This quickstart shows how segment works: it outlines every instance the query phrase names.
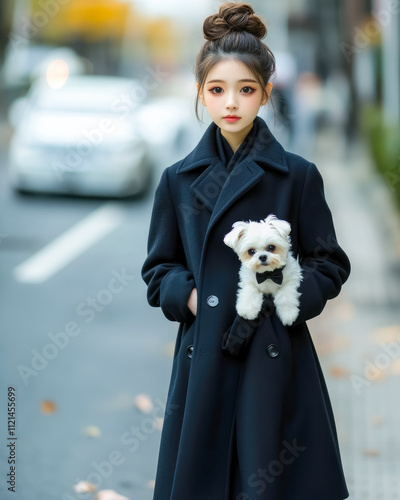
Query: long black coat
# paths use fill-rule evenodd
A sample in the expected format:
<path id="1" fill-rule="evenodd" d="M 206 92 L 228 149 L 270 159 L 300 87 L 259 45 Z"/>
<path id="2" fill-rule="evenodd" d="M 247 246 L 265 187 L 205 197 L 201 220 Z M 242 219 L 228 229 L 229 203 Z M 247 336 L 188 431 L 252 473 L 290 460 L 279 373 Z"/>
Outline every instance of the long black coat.
<path id="1" fill-rule="evenodd" d="M 142 269 L 142 276 L 148 287 L 148 301 L 151 306 L 160 306 L 167 319 L 179 322 L 155 485 L 154 500 L 340 500 L 348 497 L 341 461 L 333 414 L 321 368 L 305 321 L 321 313 L 327 300 L 337 296 L 350 271 L 350 262 L 337 242 L 331 214 L 325 199 L 321 175 L 314 164 L 297 155 L 284 150 L 262 119 L 258 118 L 258 134 L 249 154 L 228 174 L 225 166 L 218 158 L 215 139 L 216 124 L 210 125 L 197 146 L 187 157 L 164 170 L 156 191 L 149 233 L 148 254 Z M 290 222 L 293 254 L 299 257 L 304 272 L 300 289 L 300 314 L 294 325 L 285 328 L 273 310 L 258 323 L 245 356 L 237 357 L 222 349 L 223 336 L 237 319 L 235 304 L 240 263 L 235 253 L 222 242 L 235 220 L 262 220 L 270 213 Z M 193 286 L 198 290 L 198 305 L 196 318 L 189 310 L 187 302 Z"/>

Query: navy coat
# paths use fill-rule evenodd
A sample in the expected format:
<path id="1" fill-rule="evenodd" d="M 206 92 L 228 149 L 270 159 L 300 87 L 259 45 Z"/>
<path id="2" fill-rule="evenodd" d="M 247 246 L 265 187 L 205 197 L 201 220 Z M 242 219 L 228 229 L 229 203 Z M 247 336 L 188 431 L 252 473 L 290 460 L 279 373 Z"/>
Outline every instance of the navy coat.
<path id="1" fill-rule="evenodd" d="M 194 150 L 182 160 L 164 170 L 156 190 L 148 240 L 148 255 L 142 267 L 142 277 L 148 286 L 147 300 L 151 306 L 160 307 L 168 320 L 179 322 L 156 477 L 154 500 L 340 500 L 348 497 L 332 410 L 325 382 L 306 322 L 321 313 L 327 300 L 337 296 L 350 273 L 349 260 L 337 241 L 331 213 L 325 199 L 322 178 L 316 166 L 298 155 L 285 151 L 261 118 L 257 117 L 258 134 L 249 154 L 228 173 L 218 156 L 216 145 L 216 124 L 211 124 Z M 299 256 L 303 270 L 299 317 L 291 327 L 284 327 L 273 309 L 256 323 L 244 357 L 222 348 L 223 337 L 237 320 L 235 305 L 240 263 L 235 253 L 222 242 L 236 220 L 261 220 L 271 213 L 290 222 L 293 255 Z M 197 316 L 193 315 L 186 304 L 193 286 L 198 290 Z"/>

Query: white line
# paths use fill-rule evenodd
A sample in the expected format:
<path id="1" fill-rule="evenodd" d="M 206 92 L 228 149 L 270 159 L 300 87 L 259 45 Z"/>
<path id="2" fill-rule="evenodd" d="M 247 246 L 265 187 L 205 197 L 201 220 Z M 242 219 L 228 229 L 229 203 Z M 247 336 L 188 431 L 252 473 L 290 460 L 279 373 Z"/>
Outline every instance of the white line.
<path id="1" fill-rule="evenodd" d="M 29 283 L 42 283 L 48 279 L 118 226 L 122 221 L 124 217 L 123 211 L 117 204 L 111 203 L 106 203 L 87 216 L 78 223 L 66 231 L 41 250 L 13 269 L 15 279 L 20 282 Z"/>

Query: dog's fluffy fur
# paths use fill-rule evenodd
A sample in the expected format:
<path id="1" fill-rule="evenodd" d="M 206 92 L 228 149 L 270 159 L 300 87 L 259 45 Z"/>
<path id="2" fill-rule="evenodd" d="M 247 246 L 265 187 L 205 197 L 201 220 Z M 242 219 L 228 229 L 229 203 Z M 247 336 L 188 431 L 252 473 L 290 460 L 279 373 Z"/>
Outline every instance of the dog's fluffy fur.
<path id="1" fill-rule="evenodd" d="M 224 243 L 235 251 L 241 262 L 241 267 L 239 273 L 239 284 L 237 295 L 236 309 L 238 314 L 245 319 L 252 320 L 256 318 L 261 310 L 264 294 L 272 294 L 277 314 L 283 325 L 291 325 L 297 318 L 299 311 L 299 300 L 300 294 L 298 290 L 302 277 L 301 268 L 298 262 L 292 255 L 290 235 L 291 227 L 287 221 L 277 219 L 274 214 L 270 214 L 267 218 L 259 222 L 249 221 L 250 222 L 239 221 L 234 223 L 231 230 L 224 238 Z M 256 274 L 282 268 L 283 280 L 280 285 L 269 279 L 261 283 L 257 283 Z"/>

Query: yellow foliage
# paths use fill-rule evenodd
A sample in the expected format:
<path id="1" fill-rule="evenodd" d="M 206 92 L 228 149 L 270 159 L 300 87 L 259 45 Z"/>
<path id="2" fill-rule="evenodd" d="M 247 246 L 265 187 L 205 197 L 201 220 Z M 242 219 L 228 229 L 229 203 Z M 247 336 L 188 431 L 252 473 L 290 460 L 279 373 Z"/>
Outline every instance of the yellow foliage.
<path id="1" fill-rule="evenodd" d="M 54 0 L 58 7 L 46 13 L 45 4 L 39 0 L 32 0 L 32 17 L 33 23 L 37 14 L 48 15 L 49 21 L 46 26 L 43 26 L 43 31 L 53 35 L 57 32 L 62 37 L 69 34 L 75 35 L 79 35 L 92 41 L 112 37 L 119 38 L 123 36 L 125 29 L 126 20 L 129 14 L 131 7 L 131 3 L 126 0 L 69 0 L 69 2 L 59 4 Z"/>

